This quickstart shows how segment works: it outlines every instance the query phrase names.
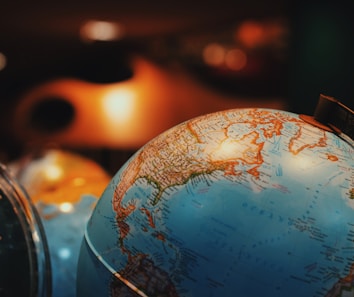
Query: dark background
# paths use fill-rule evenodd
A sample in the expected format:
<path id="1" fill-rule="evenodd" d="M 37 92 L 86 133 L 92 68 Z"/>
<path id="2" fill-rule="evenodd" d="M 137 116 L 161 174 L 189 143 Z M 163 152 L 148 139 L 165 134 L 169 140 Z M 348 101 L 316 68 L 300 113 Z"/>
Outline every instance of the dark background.
<path id="1" fill-rule="evenodd" d="M 188 75 L 192 75 L 202 83 L 218 92 L 235 98 L 235 102 L 241 98 L 281 98 L 287 110 L 297 113 L 313 114 L 320 93 L 334 97 L 353 109 L 354 101 L 353 69 L 354 63 L 354 23 L 350 3 L 337 1 L 285 1 L 281 0 L 263 1 L 175 1 L 104 1 L 94 3 L 85 1 L 28 2 L 2 1 L 0 13 L 0 52 L 6 55 L 7 65 L 0 73 L 0 110 L 1 114 L 0 141 L 1 162 L 9 162 L 24 154 L 24 143 L 17 139 L 12 128 L 13 109 L 20 104 L 24 95 L 34 86 L 63 77 L 70 77 L 101 84 L 124 81 L 133 75 L 129 57 L 133 54 L 141 55 L 167 68 L 178 63 Z M 207 68 L 198 59 L 185 53 L 186 46 L 209 34 L 216 39 L 229 30 L 231 26 L 248 19 L 255 20 L 283 20 L 288 33 L 283 48 L 276 53 L 265 50 L 259 52 L 257 56 L 263 64 L 263 71 L 234 74 Z M 90 18 L 118 21 L 124 24 L 127 33 L 122 40 L 106 43 L 82 43 L 77 36 L 81 23 Z M 78 151 L 93 157 L 110 170 L 114 171 L 137 148 L 121 149 L 80 147 Z M 112 159 L 116 163 L 111 167 Z"/>

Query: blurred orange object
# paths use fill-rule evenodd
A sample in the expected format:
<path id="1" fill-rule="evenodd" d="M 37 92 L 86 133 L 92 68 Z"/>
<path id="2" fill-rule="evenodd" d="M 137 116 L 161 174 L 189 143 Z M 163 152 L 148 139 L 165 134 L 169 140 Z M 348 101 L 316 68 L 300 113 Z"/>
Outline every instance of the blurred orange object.
<path id="1" fill-rule="evenodd" d="M 257 98 L 237 97 L 220 93 L 202 84 L 179 68 L 164 68 L 140 56 L 132 58 L 133 77 L 121 82 L 105 84 L 92 83 L 72 78 L 63 78 L 47 82 L 32 89 L 23 96 L 14 112 L 13 121 L 14 135 L 23 143 L 42 145 L 53 141 L 61 146 L 74 147 L 136 149 L 167 129 L 190 118 L 211 112 L 232 108 L 253 107 L 268 107 L 278 109 L 285 109 L 284 102 L 281 98 Z"/>

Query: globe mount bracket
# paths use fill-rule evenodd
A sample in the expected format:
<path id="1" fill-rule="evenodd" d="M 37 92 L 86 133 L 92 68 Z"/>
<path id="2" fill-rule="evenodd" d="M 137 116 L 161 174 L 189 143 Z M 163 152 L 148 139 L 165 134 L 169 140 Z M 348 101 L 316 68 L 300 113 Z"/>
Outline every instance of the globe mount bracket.
<path id="1" fill-rule="evenodd" d="M 336 99 L 332 97 L 320 94 L 319 100 L 315 109 L 313 116 L 301 114 L 300 118 L 306 122 L 322 129 L 336 134 L 354 147 L 354 111 Z"/>

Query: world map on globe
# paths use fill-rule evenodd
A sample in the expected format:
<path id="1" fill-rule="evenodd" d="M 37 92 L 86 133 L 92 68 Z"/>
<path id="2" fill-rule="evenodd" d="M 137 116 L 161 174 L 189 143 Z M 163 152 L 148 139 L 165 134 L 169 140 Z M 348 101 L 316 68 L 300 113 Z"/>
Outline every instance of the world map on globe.
<path id="1" fill-rule="evenodd" d="M 87 225 L 79 259 L 77 289 L 78 296 L 231 296 L 254 297 L 261 296 L 284 297 L 300 296 L 315 297 L 354 296 L 354 148 L 334 134 L 305 123 L 297 114 L 280 110 L 249 108 L 222 111 L 194 118 L 168 130 L 149 142 L 125 163 L 113 178 L 98 202 Z"/>

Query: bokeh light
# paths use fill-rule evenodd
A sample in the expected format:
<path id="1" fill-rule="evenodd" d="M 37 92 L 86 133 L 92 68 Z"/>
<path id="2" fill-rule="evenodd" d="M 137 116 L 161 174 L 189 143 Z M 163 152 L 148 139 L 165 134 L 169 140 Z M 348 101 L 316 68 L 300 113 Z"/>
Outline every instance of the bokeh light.
<path id="1" fill-rule="evenodd" d="M 55 165 L 49 165 L 49 166 L 45 168 L 44 173 L 46 179 L 50 181 L 54 181 L 54 182 L 58 180 L 63 176 L 63 172 L 61 167 L 60 166 L 53 164 Z"/>
<path id="2" fill-rule="evenodd" d="M 265 36 L 265 31 L 264 27 L 261 23 L 254 21 L 246 21 L 240 25 L 237 31 L 236 35 L 238 40 L 243 44 L 248 47 L 253 48 L 263 43 Z"/>
<path id="3" fill-rule="evenodd" d="M 5 68 L 7 64 L 7 60 L 5 55 L 4 54 L 0 52 L 0 71 L 4 69 Z"/>
<path id="4" fill-rule="evenodd" d="M 254 49 L 264 47 L 276 48 L 280 49 L 285 47 L 287 42 L 286 41 L 289 34 L 287 26 L 285 21 L 281 19 L 277 20 L 260 21 L 251 20 L 247 20 L 241 23 L 236 30 L 234 38 L 236 42 L 249 49 Z"/>
<path id="5" fill-rule="evenodd" d="M 225 63 L 228 69 L 229 68 L 231 70 L 238 71 L 242 69 L 246 66 L 247 62 L 247 56 L 245 52 L 240 49 L 235 48 L 235 49 L 230 50 L 226 53 L 225 58 Z"/>
<path id="6" fill-rule="evenodd" d="M 224 63 L 225 55 L 225 48 L 221 45 L 217 43 L 211 43 L 206 46 L 203 51 L 203 57 L 204 61 L 207 65 L 214 66 L 219 66 L 223 64 Z"/>
<path id="7" fill-rule="evenodd" d="M 74 208 L 73 204 L 68 202 L 63 202 L 65 203 L 61 203 L 59 206 L 60 211 L 64 213 L 69 213 L 73 211 L 74 209 Z"/>
<path id="8" fill-rule="evenodd" d="M 122 124 L 129 124 L 132 120 L 135 105 L 134 102 L 135 101 L 133 89 L 127 89 L 123 88 L 121 89 L 117 88 L 117 89 L 110 90 L 107 94 L 103 96 L 102 101 L 103 112 L 107 118 L 111 123 Z"/>
<path id="9" fill-rule="evenodd" d="M 91 20 L 85 23 L 81 28 L 80 33 L 82 39 L 88 41 L 111 41 L 121 39 L 124 35 L 124 29 L 122 25 L 118 23 L 105 21 Z"/>

